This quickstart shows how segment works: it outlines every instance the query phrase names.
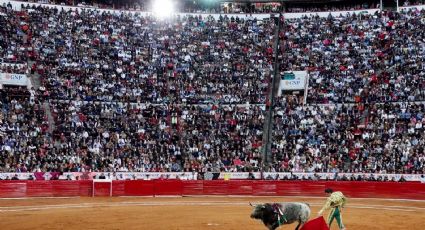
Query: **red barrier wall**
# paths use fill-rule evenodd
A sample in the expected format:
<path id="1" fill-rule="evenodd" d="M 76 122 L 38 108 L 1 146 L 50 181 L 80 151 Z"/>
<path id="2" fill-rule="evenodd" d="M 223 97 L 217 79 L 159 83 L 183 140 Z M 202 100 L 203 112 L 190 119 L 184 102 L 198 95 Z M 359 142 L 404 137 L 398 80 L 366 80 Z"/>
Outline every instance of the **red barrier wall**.
<path id="1" fill-rule="evenodd" d="M 221 180 L 209 181 L 154 180 L 148 181 L 138 180 L 133 181 L 112 181 L 112 196 L 161 196 L 165 195 L 182 196 L 205 195 L 226 195 L 269 196 L 324 196 L 324 189 L 328 187 L 344 192 L 348 197 L 369 198 L 384 198 L 417 199 L 425 200 L 425 184 L 413 182 L 400 183 L 394 182 L 339 182 L 331 181 L 327 182 L 323 181 L 316 182 L 308 181 L 250 181 L 246 180 L 234 181 L 225 181 Z M 82 196 L 92 196 L 93 192 L 93 181 L 0 181 L 0 197 L 59 197 Z M 110 192 L 110 183 L 95 183 L 95 196 L 109 196 Z"/>

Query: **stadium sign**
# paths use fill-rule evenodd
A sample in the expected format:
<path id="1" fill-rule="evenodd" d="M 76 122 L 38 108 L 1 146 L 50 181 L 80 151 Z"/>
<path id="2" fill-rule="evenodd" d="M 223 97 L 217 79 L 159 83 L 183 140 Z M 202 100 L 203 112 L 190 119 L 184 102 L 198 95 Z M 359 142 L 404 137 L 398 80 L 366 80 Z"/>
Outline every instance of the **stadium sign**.
<path id="1" fill-rule="evenodd" d="M 64 172 L 60 178 L 62 179 L 66 179 L 68 178 L 72 180 L 81 179 L 89 180 L 98 178 L 102 173 L 106 179 L 119 180 L 143 180 L 164 179 L 172 179 L 193 180 L 197 180 L 197 173 L 187 172 L 146 172 L 107 172 L 103 173 L 99 172 L 87 172 L 83 173 L 79 172 Z"/>
<path id="2" fill-rule="evenodd" d="M 28 79 L 26 75 L 24 74 L 16 74 L 4 73 L 0 73 L 0 84 L 8 85 L 12 85 L 25 86 L 28 84 Z"/>
<path id="3" fill-rule="evenodd" d="M 90 180 L 99 178 L 99 176 L 104 175 L 106 179 L 115 180 L 144 180 L 167 179 L 197 180 L 199 174 L 195 172 L 102 172 L 67 172 L 63 173 L 53 172 L 48 173 L 38 172 L 33 173 L 0 173 L 0 180 L 12 179 L 14 177 L 20 180 L 26 180 L 31 177 L 35 180 L 50 180 L 54 179 L 65 180 Z M 335 180 L 335 173 L 323 173 L 283 172 L 253 172 L 252 175 L 254 179 L 281 180 L 285 178 L 288 179 L 295 175 L 299 179 L 314 178 L 318 180 Z M 360 176 L 366 179 L 373 177 L 376 179 L 379 177 L 386 177 L 390 180 L 394 178 L 397 182 L 402 176 L 408 181 L 422 181 L 421 174 L 404 174 L 354 173 L 338 173 L 338 180 L 341 180 L 344 175 L 347 177 L 355 176 L 356 178 Z M 250 173 L 246 172 L 222 172 L 217 174 L 217 179 L 222 180 L 244 180 L 249 179 Z M 205 173 L 205 180 L 211 180 L 215 173 Z"/>
<path id="4" fill-rule="evenodd" d="M 34 174 L 32 173 L 0 173 L 0 180 L 11 180 L 13 178 L 20 180 L 27 180 L 31 177 L 30 176 L 34 177 Z"/>
<path id="5" fill-rule="evenodd" d="M 279 92 L 280 94 L 281 92 L 282 91 L 289 91 L 304 90 L 306 85 L 307 75 L 307 71 L 287 71 L 282 74 L 280 83 Z"/>

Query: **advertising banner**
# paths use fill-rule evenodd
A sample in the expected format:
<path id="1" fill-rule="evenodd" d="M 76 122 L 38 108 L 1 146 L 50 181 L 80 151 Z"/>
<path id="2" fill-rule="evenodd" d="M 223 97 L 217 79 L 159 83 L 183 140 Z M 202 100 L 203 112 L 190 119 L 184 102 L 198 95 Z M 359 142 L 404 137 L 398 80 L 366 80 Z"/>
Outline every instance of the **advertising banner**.
<path id="1" fill-rule="evenodd" d="M 16 74 L 4 73 L 0 73 L 0 84 L 6 85 L 10 85 L 25 86 L 28 84 L 28 79 L 26 75 L 24 74 Z"/>
<path id="2" fill-rule="evenodd" d="M 32 173 L 0 173 L 0 180 L 10 180 L 14 179 L 23 180 L 27 180 L 31 177 L 30 176 L 34 177 L 34 174 Z"/>
<path id="3" fill-rule="evenodd" d="M 289 91 L 304 90 L 306 85 L 307 77 L 308 76 L 307 71 L 286 71 L 288 72 L 284 72 L 281 78 L 279 90 L 279 94 L 282 91 Z"/>
<path id="4" fill-rule="evenodd" d="M 67 172 L 63 173 L 51 172 L 46 173 L 42 172 L 36 172 L 34 173 L 0 173 L 0 180 L 9 180 L 14 177 L 20 180 L 28 180 L 31 175 L 34 180 L 53 180 L 57 179 L 62 180 L 85 180 L 102 179 L 99 177 L 104 176 L 104 179 L 119 180 L 145 180 L 166 179 L 197 180 L 199 174 L 195 172 Z M 216 179 L 223 180 L 242 180 L 253 179 L 258 180 L 262 179 L 269 180 L 289 180 L 296 175 L 297 180 L 335 180 L 335 175 L 337 175 L 337 180 L 341 181 L 343 176 L 350 178 L 353 174 L 357 179 L 358 175 L 367 180 L 372 177 L 376 179 L 379 177 L 386 178 L 390 181 L 392 180 L 399 181 L 402 175 L 407 181 L 422 181 L 422 174 L 387 174 L 355 173 L 324 173 L 284 172 L 255 172 L 251 173 L 252 178 L 250 178 L 250 174 L 249 172 L 222 172 L 218 174 Z M 212 180 L 213 173 L 210 173 L 211 178 L 207 178 L 207 172 L 204 179 L 208 180 Z"/>
<path id="5" fill-rule="evenodd" d="M 35 172 L 34 174 L 34 178 L 37 180 L 54 180 L 59 179 L 59 174 L 61 173 L 55 172 Z"/>
<path id="6" fill-rule="evenodd" d="M 103 172 L 105 173 L 99 172 L 72 172 L 63 174 L 60 178 L 68 178 L 71 180 L 86 180 L 99 179 L 99 177 L 103 175 L 105 179 L 120 180 L 142 180 L 165 179 L 170 179 L 193 180 L 197 180 L 197 173 L 187 172 Z"/>

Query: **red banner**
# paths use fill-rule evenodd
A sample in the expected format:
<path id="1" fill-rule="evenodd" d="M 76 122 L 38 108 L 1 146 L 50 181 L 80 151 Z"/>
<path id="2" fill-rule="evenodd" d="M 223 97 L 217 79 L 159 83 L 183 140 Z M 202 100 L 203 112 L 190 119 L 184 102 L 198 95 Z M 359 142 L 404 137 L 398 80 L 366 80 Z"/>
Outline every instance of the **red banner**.
<path id="1" fill-rule="evenodd" d="M 226 181 L 220 180 L 204 181 L 160 180 L 129 180 L 125 181 L 112 181 L 112 196 L 183 196 L 210 195 L 235 195 L 258 196 L 324 196 L 324 189 L 328 187 L 342 192 L 349 197 L 366 198 L 387 198 L 410 199 L 418 199 L 425 200 L 425 184 L 413 182 L 400 183 L 394 182 L 338 182 L 334 181 L 324 182 L 319 181 L 315 182 L 309 181 L 263 181 L 257 180 L 249 181 L 245 180 L 235 181 Z M 93 182 L 89 180 L 79 181 L 22 181 L 0 181 L 0 197 L 59 197 L 82 196 L 93 196 Z M 96 196 L 109 196 L 111 192 L 111 182 L 96 182 L 94 187 Z"/>

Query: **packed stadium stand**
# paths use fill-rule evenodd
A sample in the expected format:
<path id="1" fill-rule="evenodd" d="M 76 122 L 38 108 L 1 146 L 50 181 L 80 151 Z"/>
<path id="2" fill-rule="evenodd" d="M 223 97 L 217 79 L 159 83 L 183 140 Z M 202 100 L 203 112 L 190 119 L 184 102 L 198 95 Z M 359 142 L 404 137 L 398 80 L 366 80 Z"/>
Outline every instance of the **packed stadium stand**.
<path id="1" fill-rule="evenodd" d="M 6 86 L 1 89 L 2 94 L 0 172 L 79 172 L 83 171 L 120 172 L 248 172 L 257 171 L 280 172 L 347 172 L 425 174 L 424 104 L 425 98 L 425 11 L 421 10 L 321 17 L 285 18 L 279 37 L 281 42 L 279 52 L 281 56 L 280 71 L 309 71 L 308 87 L 305 95 L 281 94 L 273 106 L 273 163 L 263 167 L 261 153 L 264 120 L 273 69 L 273 47 L 276 26 L 273 20 L 260 20 L 253 15 L 246 17 L 181 16 L 170 22 L 139 14 L 115 14 L 90 10 L 64 11 L 55 8 L 26 6 L 19 12 L 5 5 L 0 7 L 0 46 L 0 59 L 13 65 L 0 65 L 1 73 L 28 73 L 35 87 L 28 90 Z"/>

